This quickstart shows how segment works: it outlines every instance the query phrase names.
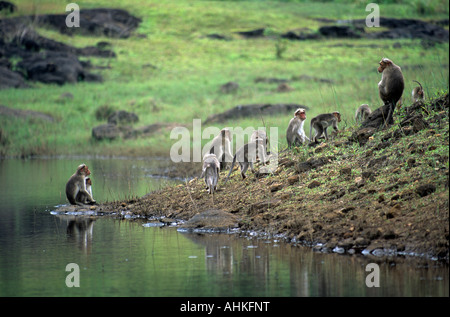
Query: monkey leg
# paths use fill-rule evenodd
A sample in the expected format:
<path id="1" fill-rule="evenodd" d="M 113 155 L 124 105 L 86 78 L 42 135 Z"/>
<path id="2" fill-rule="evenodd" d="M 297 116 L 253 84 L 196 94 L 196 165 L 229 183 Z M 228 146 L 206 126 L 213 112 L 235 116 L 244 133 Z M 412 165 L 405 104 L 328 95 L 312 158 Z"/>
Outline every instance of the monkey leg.
<path id="1" fill-rule="evenodd" d="M 383 128 L 385 128 L 393 123 L 393 114 L 395 107 L 395 103 L 394 105 L 391 101 L 388 106 L 388 114 L 383 125 Z"/>
<path id="2" fill-rule="evenodd" d="M 241 175 L 244 180 L 246 177 L 246 175 L 245 174 L 248 168 L 248 163 L 246 162 L 244 163 L 240 163 L 241 171 Z"/>

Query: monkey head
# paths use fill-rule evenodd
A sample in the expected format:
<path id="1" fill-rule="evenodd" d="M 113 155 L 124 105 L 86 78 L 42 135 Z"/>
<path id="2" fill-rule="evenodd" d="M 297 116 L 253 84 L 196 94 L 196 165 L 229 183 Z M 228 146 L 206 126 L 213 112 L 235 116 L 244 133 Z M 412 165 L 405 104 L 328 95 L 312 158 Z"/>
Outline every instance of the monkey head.
<path id="1" fill-rule="evenodd" d="M 227 128 L 225 128 L 221 130 L 222 134 L 222 136 L 229 140 L 231 142 L 233 137 L 231 131 Z"/>
<path id="2" fill-rule="evenodd" d="M 339 112 L 337 111 L 333 112 L 332 114 L 337 118 L 338 122 L 341 122 L 341 116 Z"/>
<path id="3" fill-rule="evenodd" d="M 92 186 L 92 181 L 90 177 L 86 177 L 85 179 L 86 183 L 86 185 L 88 185 Z"/>
<path id="4" fill-rule="evenodd" d="M 91 174 L 90 170 L 89 170 L 87 165 L 85 164 L 81 164 L 77 169 L 77 173 L 83 175 L 87 176 Z"/>
<path id="5" fill-rule="evenodd" d="M 379 73 L 382 73 L 386 67 L 390 67 L 388 66 L 392 65 L 392 61 L 387 58 L 382 58 L 382 59 L 379 63 L 380 66 L 379 66 L 377 70 L 378 70 Z"/>
<path id="6" fill-rule="evenodd" d="M 306 118 L 306 113 L 305 109 L 301 108 L 300 108 L 295 111 L 294 116 L 299 117 L 301 120 L 305 120 Z"/>

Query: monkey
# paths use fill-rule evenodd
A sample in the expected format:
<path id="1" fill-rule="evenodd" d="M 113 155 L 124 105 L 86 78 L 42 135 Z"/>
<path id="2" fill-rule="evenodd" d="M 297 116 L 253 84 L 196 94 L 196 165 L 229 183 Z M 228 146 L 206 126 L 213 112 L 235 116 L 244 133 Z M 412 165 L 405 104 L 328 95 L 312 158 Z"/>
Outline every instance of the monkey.
<path id="1" fill-rule="evenodd" d="M 233 158 L 232 164 L 228 175 L 225 181 L 226 184 L 233 170 L 234 165 L 238 162 L 241 170 L 242 179 L 246 178 L 245 174 L 249 166 L 250 166 L 252 173 L 256 172 L 253 165 L 256 160 L 257 154 L 261 159 L 261 163 L 266 163 L 267 159 L 266 158 L 264 146 L 261 142 L 255 141 L 257 142 L 250 142 L 244 145 L 237 150 Z"/>
<path id="2" fill-rule="evenodd" d="M 422 85 L 418 81 L 414 80 L 412 80 L 420 85 L 416 87 L 412 90 L 412 101 L 413 103 L 418 101 L 421 100 L 423 101 L 424 97 L 424 93 Z"/>
<path id="3" fill-rule="evenodd" d="M 226 162 L 232 162 L 233 156 L 231 153 L 231 148 L 232 136 L 231 131 L 227 128 L 223 128 L 220 132 L 212 141 L 210 150 L 207 152 L 210 154 L 215 154 L 220 163 L 220 167 L 223 168 L 226 166 Z"/>
<path id="4" fill-rule="evenodd" d="M 209 194 L 213 194 L 217 189 L 217 184 L 219 179 L 220 167 L 220 163 L 217 158 L 215 154 L 206 154 L 203 160 L 202 173 L 200 178 L 205 178 L 205 182 Z"/>
<path id="5" fill-rule="evenodd" d="M 303 128 L 304 123 L 306 119 L 306 114 L 305 109 L 299 108 L 294 112 L 294 117 L 290 121 L 286 132 L 286 136 L 288 147 L 297 145 L 304 144 L 306 140 L 311 141 L 306 135 Z"/>
<path id="6" fill-rule="evenodd" d="M 90 195 L 93 199 L 92 190 L 92 181 L 90 177 L 86 177 L 85 180 L 86 186 L 86 190 Z M 77 202 L 81 202 L 82 204 L 86 204 L 87 202 L 87 195 L 83 194 L 80 190 L 76 196 L 76 200 Z"/>
<path id="7" fill-rule="evenodd" d="M 324 134 L 325 140 L 328 140 L 327 130 L 329 126 L 333 126 L 333 129 L 338 133 L 338 122 L 341 122 L 341 117 L 339 111 L 335 111 L 331 113 L 321 114 L 311 119 L 310 128 L 310 143 L 318 143 L 317 140 L 322 137 L 322 134 Z M 314 136 L 312 136 L 312 129 L 316 130 Z"/>
<path id="8" fill-rule="evenodd" d="M 86 195 L 86 200 L 91 203 L 97 203 L 92 197 L 90 193 L 86 189 L 86 182 L 85 178 L 91 174 L 91 173 L 86 164 L 82 164 L 78 166 L 76 171 L 69 179 L 66 185 L 66 196 L 69 201 L 71 205 L 84 205 L 75 199 L 80 192 L 82 195 Z"/>
<path id="9" fill-rule="evenodd" d="M 267 150 L 268 144 L 268 140 L 266 132 L 263 130 L 254 130 L 250 138 L 250 142 L 256 142 L 262 144 L 264 148 L 264 152 L 267 156 L 269 154 Z M 260 158 L 258 157 L 257 157 L 258 159 Z"/>
<path id="10" fill-rule="evenodd" d="M 382 74 L 381 80 L 378 84 L 379 91 L 379 95 L 384 104 L 384 105 L 388 105 L 389 110 L 384 125 L 384 127 L 393 123 L 393 113 L 395 109 L 397 102 L 401 99 L 404 89 L 404 78 L 400 67 L 394 64 L 389 58 L 383 58 L 379 63 L 380 66 L 377 68 L 378 72 Z"/>
<path id="11" fill-rule="evenodd" d="M 358 122 L 362 122 L 366 120 L 372 112 L 372 111 L 368 105 L 367 104 L 363 104 L 357 108 L 355 115 L 355 121 Z"/>

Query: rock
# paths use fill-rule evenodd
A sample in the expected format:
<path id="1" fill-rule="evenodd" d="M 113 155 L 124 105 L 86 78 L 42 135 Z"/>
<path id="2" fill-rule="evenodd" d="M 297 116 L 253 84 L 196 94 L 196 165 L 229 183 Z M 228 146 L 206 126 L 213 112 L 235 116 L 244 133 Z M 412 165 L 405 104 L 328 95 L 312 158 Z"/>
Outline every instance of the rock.
<path id="1" fill-rule="evenodd" d="M 352 171 L 350 167 L 344 167 L 346 168 L 342 168 L 340 171 L 340 175 L 351 175 Z"/>
<path id="2" fill-rule="evenodd" d="M 386 119 L 389 111 L 389 105 L 384 105 L 374 110 L 365 121 L 361 124 L 361 128 L 373 128 L 377 129 L 381 127 L 385 124 L 385 117 Z M 394 123 L 393 122 L 393 121 L 389 123 L 390 124 Z"/>
<path id="3" fill-rule="evenodd" d="M 307 160 L 307 161 L 297 164 L 296 169 L 297 172 L 300 173 L 308 171 L 312 169 L 317 168 L 329 163 L 330 161 L 331 160 L 327 157 L 320 157 L 318 158 L 312 157 Z"/>
<path id="4" fill-rule="evenodd" d="M 285 83 L 280 83 L 282 84 L 279 84 L 277 88 L 277 92 L 289 92 L 293 90 L 294 90 L 289 84 Z"/>
<path id="5" fill-rule="evenodd" d="M 290 40 L 306 40 L 317 39 L 321 36 L 320 35 L 319 33 L 315 33 L 309 32 L 311 33 L 304 32 L 300 32 L 295 30 L 291 30 L 281 35 L 281 38 L 284 38 Z"/>
<path id="6" fill-rule="evenodd" d="M 235 215 L 219 210 L 214 209 L 210 210 L 207 210 L 196 215 L 180 226 L 180 231 L 205 232 L 226 232 L 233 228 L 238 227 L 238 219 Z"/>
<path id="7" fill-rule="evenodd" d="M 433 184 L 429 183 L 427 184 L 423 184 L 416 188 L 416 192 L 420 197 L 424 197 L 436 191 L 436 186 Z"/>
<path id="8" fill-rule="evenodd" d="M 289 177 L 288 178 L 287 180 L 289 185 L 292 185 L 298 182 L 299 182 L 299 177 L 298 175 L 294 175 Z"/>
<path id="9" fill-rule="evenodd" d="M 324 26 L 319 28 L 319 33 L 324 36 L 328 37 L 345 38 L 359 38 L 361 37 L 361 33 L 364 33 L 364 29 L 359 27 L 345 26 Z"/>
<path id="10" fill-rule="evenodd" d="M 41 120 L 43 120 L 49 122 L 54 122 L 54 118 L 50 115 L 40 112 L 28 110 L 13 109 L 2 105 L 0 105 L 0 115 L 11 116 L 9 117 L 26 118 L 35 118 Z"/>
<path id="11" fill-rule="evenodd" d="M 309 185 L 308 183 L 308 188 L 312 189 L 317 187 L 321 185 L 321 183 L 319 181 L 315 180 L 313 180 Z"/>
<path id="12" fill-rule="evenodd" d="M 101 140 L 105 139 L 112 140 L 117 138 L 120 137 L 121 133 L 120 129 L 114 124 L 103 124 L 92 129 L 92 137 L 97 140 Z"/>
<path id="13" fill-rule="evenodd" d="M 101 81 L 101 77 L 97 75 L 93 75 L 88 73 L 81 64 L 76 55 L 69 53 L 63 53 L 51 51 L 45 51 L 47 52 L 34 54 L 18 62 L 16 66 L 18 70 L 24 73 L 29 80 L 62 85 L 66 83 L 75 83 L 79 81 Z"/>
<path id="14" fill-rule="evenodd" d="M 139 117 L 134 113 L 125 111 L 124 110 L 120 110 L 115 112 L 108 117 L 108 123 L 111 124 L 126 124 L 135 123 L 139 121 Z"/>
<path id="15" fill-rule="evenodd" d="M 10 2 L 6 1 L 0 1 L 0 11 L 12 13 L 16 11 L 17 10 L 17 6 L 14 4 Z"/>
<path id="16" fill-rule="evenodd" d="M 230 39 L 230 38 L 224 35 L 216 33 L 210 33 L 212 34 L 208 34 L 207 33 L 206 38 L 218 40 L 222 40 L 229 41 Z"/>
<path id="17" fill-rule="evenodd" d="M 382 237 L 387 240 L 391 239 L 395 239 L 398 235 L 392 230 L 388 229 L 390 230 L 388 230 L 384 233 L 383 233 Z"/>
<path id="18" fill-rule="evenodd" d="M 248 105 L 239 105 L 222 113 L 216 114 L 210 116 L 206 119 L 205 123 L 218 123 L 229 120 L 233 119 L 249 117 L 253 117 L 268 116 L 283 113 L 291 113 L 293 114 L 296 109 L 301 108 L 308 110 L 308 107 L 298 104 L 250 104 Z"/>
<path id="19" fill-rule="evenodd" d="M 324 151 L 324 149 L 328 148 L 330 146 L 326 143 L 321 143 L 314 151 L 314 153 L 320 153 Z"/>
<path id="20" fill-rule="evenodd" d="M 372 127 L 368 127 L 366 128 L 362 128 L 354 132 L 351 137 L 351 140 L 354 140 L 358 142 L 361 146 L 366 144 L 371 136 L 376 132 L 376 128 Z"/>
<path id="21" fill-rule="evenodd" d="M 365 184 L 365 180 L 361 177 L 356 177 L 354 181 L 356 186 L 359 188 L 364 186 Z"/>
<path id="22" fill-rule="evenodd" d="M 142 20 L 130 14 L 125 10 L 120 9 L 102 8 L 96 8 L 92 9 L 84 9 L 80 10 L 80 27 L 75 27 L 69 28 L 65 27 L 66 14 L 51 14 L 37 16 L 39 23 L 47 25 L 54 28 L 60 32 L 66 34 L 80 34 L 111 37 L 116 38 L 128 38 L 131 34 L 139 25 Z"/>
<path id="23" fill-rule="evenodd" d="M 235 82 L 231 81 L 222 85 L 220 88 L 221 93 L 225 94 L 236 93 L 239 88 L 239 84 Z"/>
<path id="24" fill-rule="evenodd" d="M 382 166 L 386 165 L 388 163 L 388 159 L 387 156 L 384 155 L 384 156 L 370 160 L 368 164 L 367 163 L 367 168 L 372 168 L 379 165 Z"/>
<path id="25" fill-rule="evenodd" d="M 270 185 L 269 189 L 271 191 L 269 192 L 274 192 L 279 190 L 283 188 L 283 184 L 281 183 L 277 183 Z"/>
<path id="26" fill-rule="evenodd" d="M 264 35 L 265 28 L 258 28 L 260 29 L 249 30 L 251 31 L 246 31 L 236 32 L 236 33 L 245 37 L 246 38 L 253 38 L 265 36 Z"/>
<path id="27" fill-rule="evenodd" d="M 250 205 L 248 212 L 249 215 L 255 215 L 261 213 L 266 212 L 268 208 L 273 207 L 274 207 L 280 204 L 281 200 L 277 199 L 272 199 L 274 200 L 268 200 L 256 203 Z"/>
<path id="28" fill-rule="evenodd" d="M 0 66 L 0 90 L 2 89 L 15 88 L 26 88 L 30 87 L 25 81 L 24 77 L 19 73 L 13 71 L 3 66 Z"/>

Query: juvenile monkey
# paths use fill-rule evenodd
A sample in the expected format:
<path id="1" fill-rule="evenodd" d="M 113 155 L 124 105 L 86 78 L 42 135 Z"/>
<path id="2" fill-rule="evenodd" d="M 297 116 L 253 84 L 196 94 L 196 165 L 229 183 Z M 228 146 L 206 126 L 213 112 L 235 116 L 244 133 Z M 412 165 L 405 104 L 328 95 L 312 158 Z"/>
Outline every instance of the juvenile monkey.
<path id="1" fill-rule="evenodd" d="M 266 163 L 267 159 L 266 158 L 264 146 L 259 142 L 250 142 L 246 144 L 239 148 L 236 152 L 233 158 L 232 164 L 228 175 L 225 181 L 226 184 L 233 170 L 235 163 L 238 162 L 241 170 L 241 175 L 243 179 L 247 178 L 245 174 L 249 166 L 250 166 L 252 172 L 255 173 L 255 170 L 253 165 L 256 160 L 257 155 L 261 158 L 261 162 Z"/>
<path id="2" fill-rule="evenodd" d="M 387 58 L 381 58 L 380 65 L 377 69 L 379 73 L 382 73 L 382 77 L 380 82 L 378 84 L 379 91 L 379 95 L 384 104 L 389 106 L 388 114 L 384 124 L 386 126 L 393 123 L 393 113 L 395 109 L 396 104 L 401 98 L 404 88 L 404 78 L 400 67 L 396 65 L 390 60 Z"/>
<path id="3" fill-rule="evenodd" d="M 85 180 L 86 186 L 86 190 L 90 195 L 93 199 L 92 190 L 92 181 L 90 177 L 86 177 Z M 81 191 L 77 193 L 76 200 L 77 202 L 81 202 L 82 204 L 86 204 L 88 199 L 87 200 L 87 195 L 83 194 Z"/>
<path id="4" fill-rule="evenodd" d="M 217 189 L 217 185 L 219 178 L 220 168 L 220 164 L 215 154 L 206 154 L 203 160 L 202 173 L 200 178 L 205 178 L 205 182 L 209 194 L 214 194 L 214 191 L 218 190 Z"/>
<path id="5" fill-rule="evenodd" d="M 322 134 L 324 134 L 325 140 L 328 140 L 327 128 L 331 125 L 335 131 L 338 132 L 338 124 L 341 120 L 340 114 L 337 110 L 331 113 L 321 114 L 311 119 L 310 128 L 310 142 L 314 143 L 318 143 L 317 140 L 322 137 Z M 312 129 L 316 130 L 314 136 L 312 136 Z"/>
<path id="6" fill-rule="evenodd" d="M 268 144 L 268 140 L 266 132 L 263 130 L 256 130 L 254 131 L 253 131 L 251 136 L 250 138 L 250 142 L 256 142 L 263 145 L 266 156 L 268 154 L 267 150 Z"/>
<path id="7" fill-rule="evenodd" d="M 206 153 L 215 154 L 220 163 L 220 168 L 224 168 L 226 162 L 232 162 L 233 156 L 231 153 L 231 148 L 232 136 L 231 131 L 227 128 L 223 128 L 220 132 L 212 141 L 210 150 Z"/>
<path id="8" fill-rule="evenodd" d="M 424 97 L 424 93 L 422 85 L 418 81 L 414 80 L 412 80 L 418 84 L 420 85 L 416 87 L 412 90 L 412 101 L 413 103 L 418 101 L 421 100 L 423 101 Z"/>
<path id="9" fill-rule="evenodd" d="M 304 144 L 306 140 L 311 141 L 305 134 L 303 126 L 306 119 L 306 113 L 304 108 L 300 108 L 295 111 L 294 116 L 290 121 L 286 132 L 286 136 L 288 147 Z"/>
<path id="10" fill-rule="evenodd" d="M 92 203 L 96 202 L 92 197 L 90 193 L 86 189 L 86 178 L 91 173 L 86 164 L 82 164 L 78 166 L 76 171 L 69 179 L 66 185 L 66 196 L 69 201 L 71 205 L 81 205 L 83 204 L 75 199 L 79 193 L 86 196 L 86 201 Z"/>
<path id="11" fill-rule="evenodd" d="M 363 104 L 357 108 L 355 115 L 355 121 L 358 122 L 362 122 L 366 120 L 372 112 L 370 108 L 367 104 Z"/>

